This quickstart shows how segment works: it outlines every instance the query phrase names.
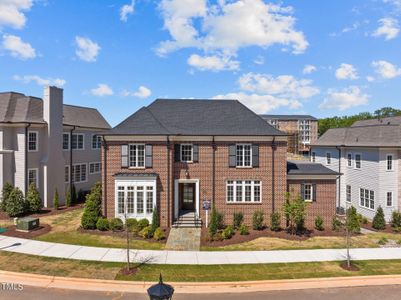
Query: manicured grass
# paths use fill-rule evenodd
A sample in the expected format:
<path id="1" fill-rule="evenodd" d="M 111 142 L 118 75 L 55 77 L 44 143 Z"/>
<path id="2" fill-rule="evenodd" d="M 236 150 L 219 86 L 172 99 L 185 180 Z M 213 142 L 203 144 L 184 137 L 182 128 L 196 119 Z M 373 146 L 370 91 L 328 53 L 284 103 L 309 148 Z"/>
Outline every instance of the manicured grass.
<path id="1" fill-rule="evenodd" d="M 102 235 L 87 233 L 83 233 L 76 230 L 79 228 L 83 209 L 75 210 L 51 216 L 41 218 L 39 222 L 49 224 L 52 228 L 50 232 L 35 238 L 36 240 L 68 244 L 99 247 L 122 248 L 126 247 L 126 242 L 125 238 L 116 236 Z M 130 239 L 130 247 L 133 249 L 140 249 L 159 250 L 164 248 L 164 244 L 157 242 L 151 242 L 144 240 L 138 240 Z"/>
<path id="2" fill-rule="evenodd" d="M 401 260 L 359 261 L 352 262 L 361 269 L 356 272 L 348 272 L 340 267 L 340 262 L 289 263 L 269 264 L 227 265 L 141 265 L 135 275 L 127 276 L 120 275 L 119 270 L 126 265 L 122 263 L 107 263 L 50 258 L 14 253 L 0 252 L 0 270 L 57 276 L 121 280 L 140 281 L 156 281 L 161 272 L 165 281 L 176 282 L 180 281 L 195 282 L 220 281 L 239 281 L 285 279 L 312 278 L 347 276 L 382 275 L 401 274 Z"/>
<path id="3" fill-rule="evenodd" d="M 247 250 L 251 251 L 266 250 L 284 250 L 307 249 L 331 249 L 346 248 L 346 242 L 345 237 L 339 236 L 333 236 L 331 237 L 323 236 L 321 237 L 313 237 L 303 241 L 266 237 L 261 237 L 251 241 L 242 243 L 218 247 L 202 247 L 201 250 L 208 251 L 240 251 Z M 397 241 L 401 238 L 401 234 L 382 233 L 378 232 L 364 235 L 355 236 L 351 238 L 351 248 L 372 248 L 379 247 L 378 241 L 383 237 Z"/>

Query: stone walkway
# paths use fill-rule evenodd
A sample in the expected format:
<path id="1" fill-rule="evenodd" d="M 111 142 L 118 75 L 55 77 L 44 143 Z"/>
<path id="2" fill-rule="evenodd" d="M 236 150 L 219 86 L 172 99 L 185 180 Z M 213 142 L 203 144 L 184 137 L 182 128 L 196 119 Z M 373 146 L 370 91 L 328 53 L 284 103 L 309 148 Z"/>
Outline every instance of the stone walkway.
<path id="1" fill-rule="evenodd" d="M 287 263 L 300 262 L 341 261 L 346 259 L 346 249 L 318 249 L 314 250 L 286 250 L 264 251 L 185 251 L 163 250 L 131 250 L 132 262 L 153 264 L 200 265 L 233 264 Z M 35 255 L 60 258 L 108 262 L 126 262 L 126 249 L 91 247 L 45 242 L 19 238 L 9 237 L 0 235 L 0 250 L 5 251 Z M 401 248 L 358 248 L 350 250 L 351 260 L 378 260 L 401 259 Z"/>
<path id="2" fill-rule="evenodd" d="M 200 247 L 201 229 L 199 228 L 183 228 L 177 227 L 179 228 L 171 228 L 166 245 L 166 250 L 171 250 L 192 251 L 199 251 Z"/>

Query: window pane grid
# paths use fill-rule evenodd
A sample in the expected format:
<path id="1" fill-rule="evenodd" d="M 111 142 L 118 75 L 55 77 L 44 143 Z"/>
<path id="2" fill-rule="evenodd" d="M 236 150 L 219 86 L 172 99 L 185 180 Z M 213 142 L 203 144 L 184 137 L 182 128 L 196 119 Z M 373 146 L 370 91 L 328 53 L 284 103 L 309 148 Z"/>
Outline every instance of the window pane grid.
<path id="1" fill-rule="evenodd" d="M 360 191 L 360 205 L 363 207 L 373 209 L 375 208 L 374 199 L 374 191 L 369 190 L 361 188 Z"/>
<path id="2" fill-rule="evenodd" d="M 188 145 L 182 144 L 181 147 L 181 161 L 185 162 L 189 162 L 193 161 L 193 147 L 192 145 Z"/>
<path id="3" fill-rule="evenodd" d="M 131 145 L 129 145 L 129 166 L 132 167 L 144 167 L 145 165 L 145 145 L 139 144 L 141 145 L 133 144 Z"/>
<path id="4" fill-rule="evenodd" d="M 261 181 L 256 181 L 248 180 L 244 181 L 240 180 L 236 181 L 228 180 L 226 184 L 226 201 L 231 203 L 236 202 L 261 202 Z"/>
<path id="5" fill-rule="evenodd" d="M 252 148 L 251 145 L 246 145 L 238 144 L 240 145 L 236 145 L 236 166 L 241 167 L 250 167 L 251 165 Z"/>
<path id="6" fill-rule="evenodd" d="M 29 132 L 28 137 L 28 150 L 31 151 L 36 151 L 37 149 L 37 133 L 35 132 Z"/>

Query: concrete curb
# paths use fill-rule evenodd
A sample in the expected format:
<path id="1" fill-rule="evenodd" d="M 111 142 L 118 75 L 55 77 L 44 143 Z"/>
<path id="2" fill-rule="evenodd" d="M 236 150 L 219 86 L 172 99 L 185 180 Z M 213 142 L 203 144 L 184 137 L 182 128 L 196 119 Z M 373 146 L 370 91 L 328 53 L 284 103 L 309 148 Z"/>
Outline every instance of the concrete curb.
<path id="1" fill-rule="evenodd" d="M 401 285 L 401 275 L 382 275 L 378 276 L 333 277 L 333 278 L 276 280 L 237 282 L 167 282 L 175 287 L 175 293 L 184 294 L 225 293 L 263 292 L 267 291 L 309 289 L 336 288 L 371 286 L 396 285 Z M 133 281 L 135 282 L 124 281 L 61 277 L 13 272 L 4 271 L 0 271 L 0 282 L 14 283 L 43 288 L 51 288 L 90 291 L 113 292 L 136 293 L 146 293 L 147 288 L 156 282 Z"/>

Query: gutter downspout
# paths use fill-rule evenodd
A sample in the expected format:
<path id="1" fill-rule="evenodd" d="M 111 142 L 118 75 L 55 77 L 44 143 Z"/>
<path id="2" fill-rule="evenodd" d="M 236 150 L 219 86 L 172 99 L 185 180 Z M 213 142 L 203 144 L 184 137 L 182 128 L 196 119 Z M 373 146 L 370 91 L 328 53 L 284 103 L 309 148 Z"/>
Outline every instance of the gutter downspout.
<path id="1" fill-rule="evenodd" d="M 216 175 L 215 160 L 215 152 L 217 148 L 215 141 L 215 137 L 213 135 L 212 146 L 213 151 L 212 160 L 212 196 L 213 208 L 215 205 L 215 179 Z"/>
<path id="2" fill-rule="evenodd" d="M 170 213 L 170 184 L 171 186 L 170 179 L 170 142 L 169 135 L 167 135 L 167 177 L 167 198 L 167 213 L 168 211 L 167 218 L 167 223 L 169 227 L 171 226 L 170 221 L 171 215 L 175 212 L 171 211 Z M 161 209 L 158 210 L 161 211 Z"/>
<path id="3" fill-rule="evenodd" d="M 273 137 L 273 140 L 271 145 L 272 151 L 272 192 L 271 190 L 272 196 L 272 211 L 274 214 L 275 210 L 275 152 L 276 148 L 275 137 Z"/>
<path id="4" fill-rule="evenodd" d="M 28 134 L 28 128 L 32 125 L 29 122 L 25 128 L 25 165 L 25 196 L 27 195 L 29 178 L 28 169 L 28 149 L 29 145 Z M 39 177 L 39 174 L 38 175 Z"/>
<path id="5" fill-rule="evenodd" d="M 72 175 L 73 157 L 72 140 L 73 131 L 76 129 L 76 126 L 72 126 L 74 127 L 70 130 L 69 144 L 70 152 L 70 158 L 69 173 L 70 181 L 69 179 L 70 185 L 69 187 L 70 191 L 70 197 L 72 197 L 73 187 Z"/>
<path id="6" fill-rule="evenodd" d="M 106 217 L 107 215 L 107 144 L 104 136 L 102 136 L 103 146 L 103 165 L 102 172 L 104 173 L 103 180 L 103 186 L 104 184 L 103 191 L 103 199 L 104 203 L 103 204 L 103 216 Z"/>
<path id="7" fill-rule="evenodd" d="M 338 198 L 337 209 L 338 213 L 340 211 L 341 197 L 341 176 L 342 175 L 339 175 L 338 179 Z M 341 174 L 341 167 L 342 154 L 341 147 L 343 146 L 336 146 L 337 151 L 338 149 L 339 159 L 339 163 L 338 172 Z"/>

